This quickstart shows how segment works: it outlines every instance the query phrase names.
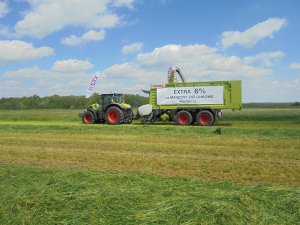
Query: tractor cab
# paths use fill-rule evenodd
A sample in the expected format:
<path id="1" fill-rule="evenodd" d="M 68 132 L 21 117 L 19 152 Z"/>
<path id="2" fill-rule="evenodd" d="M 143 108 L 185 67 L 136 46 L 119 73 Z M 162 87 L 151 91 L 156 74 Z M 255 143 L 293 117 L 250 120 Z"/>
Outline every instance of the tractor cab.
<path id="1" fill-rule="evenodd" d="M 109 105 L 114 104 L 122 104 L 122 94 L 118 93 L 115 93 L 111 94 L 102 94 L 102 101 L 103 109 L 106 109 Z"/>

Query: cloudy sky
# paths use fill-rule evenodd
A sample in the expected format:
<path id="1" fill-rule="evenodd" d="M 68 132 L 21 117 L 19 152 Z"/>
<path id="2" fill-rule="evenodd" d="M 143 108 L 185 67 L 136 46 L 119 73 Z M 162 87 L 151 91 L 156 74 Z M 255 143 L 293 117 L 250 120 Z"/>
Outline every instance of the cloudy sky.
<path id="1" fill-rule="evenodd" d="M 99 93 L 112 92 L 132 93 L 142 94 L 141 89 L 149 89 L 150 84 L 166 83 L 168 67 L 173 66 L 180 67 L 188 81 L 227 80 L 240 79 L 243 84 L 243 102 L 289 102 L 300 101 L 300 1 L 294 0 L 180 0 L 0 0 L 0 97 L 15 97 L 37 95 L 42 96 L 55 95 L 84 95 L 92 75 L 96 73 L 100 75 L 94 90 Z"/>

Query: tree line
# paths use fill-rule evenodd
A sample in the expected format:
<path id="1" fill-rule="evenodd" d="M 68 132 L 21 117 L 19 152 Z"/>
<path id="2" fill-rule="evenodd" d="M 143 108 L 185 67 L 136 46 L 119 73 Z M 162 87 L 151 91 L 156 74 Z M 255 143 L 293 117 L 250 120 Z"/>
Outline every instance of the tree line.
<path id="1" fill-rule="evenodd" d="M 81 109 L 85 108 L 89 105 L 96 103 L 101 103 L 101 97 L 97 92 L 90 97 L 85 99 L 85 96 L 60 96 L 56 95 L 44 97 L 39 97 L 38 95 L 34 95 L 29 97 L 9 98 L 0 98 L 0 110 L 11 110 L 34 109 Z M 138 95 L 126 94 L 123 97 L 125 102 L 129 104 L 133 107 L 137 107 L 148 103 L 148 97 Z"/>
<path id="2" fill-rule="evenodd" d="M 283 108 L 296 107 L 300 107 L 300 103 L 298 102 L 289 102 L 275 103 L 269 102 L 271 103 L 245 103 L 243 104 L 243 108 Z"/>
<path id="3" fill-rule="evenodd" d="M 30 97 L 10 98 L 0 98 L 0 110 L 10 110 L 33 109 L 81 109 L 85 108 L 89 105 L 96 103 L 101 103 L 101 97 L 97 92 L 90 97 L 85 99 L 85 96 L 60 96 L 56 95 L 44 97 L 40 97 L 36 95 Z M 242 108 L 272 108 L 276 107 L 280 108 L 291 107 L 300 107 L 300 102 L 294 102 L 292 103 L 244 103 Z M 126 103 L 130 104 L 133 107 L 137 107 L 149 103 L 149 98 L 144 96 L 128 94 L 124 94 L 123 97 Z"/>

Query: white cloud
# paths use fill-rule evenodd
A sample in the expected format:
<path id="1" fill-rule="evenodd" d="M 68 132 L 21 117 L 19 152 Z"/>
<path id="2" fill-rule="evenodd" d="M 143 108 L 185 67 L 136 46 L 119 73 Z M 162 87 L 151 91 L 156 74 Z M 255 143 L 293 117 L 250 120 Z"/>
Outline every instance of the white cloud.
<path id="1" fill-rule="evenodd" d="M 0 87 L 0 97 L 14 97 L 31 96 L 35 94 L 42 96 L 48 96 L 56 94 L 59 95 L 84 95 L 84 91 L 86 90 L 87 84 L 90 78 L 87 74 L 81 73 L 79 77 L 77 74 L 75 78 L 70 76 L 65 79 L 65 77 L 59 77 L 56 73 L 43 70 L 38 71 L 44 75 L 54 75 L 51 77 L 43 77 L 41 76 L 34 79 L 34 84 L 29 86 L 23 80 L 28 78 L 20 77 L 22 78 L 11 78 L 11 80 L 6 80 Z"/>
<path id="2" fill-rule="evenodd" d="M 5 16 L 8 12 L 8 7 L 6 1 L 0 1 L 0 18 Z"/>
<path id="3" fill-rule="evenodd" d="M 38 66 L 34 66 L 30 68 L 23 68 L 18 70 L 12 71 L 8 71 L 0 76 L 0 81 L 3 77 L 0 87 L 0 97 L 11 97 L 30 96 L 34 94 L 41 96 L 47 96 L 56 94 L 61 95 L 84 95 L 87 86 L 91 76 L 88 72 L 93 66 L 90 62 L 78 60 L 71 59 L 69 60 L 64 60 L 55 62 L 50 70 L 44 69 L 39 68 Z M 26 81 L 30 81 L 31 85 L 29 87 Z"/>
<path id="4" fill-rule="evenodd" d="M 91 30 L 81 35 L 83 36 L 78 37 L 74 35 L 72 35 L 61 40 L 62 44 L 68 45 L 71 46 L 78 45 L 86 43 L 90 41 L 99 41 L 104 39 L 105 37 L 105 31 L 103 30 L 98 31 L 92 30 Z"/>
<path id="5" fill-rule="evenodd" d="M 85 60 L 85 61 L 73 59 L 69 59 L 67 60 L 63 60 L 57 61 L 55 62 L 50 70 L 42 69 L 41 70 L 38 66 L 34 66 L 30 68 L 23 68 L 18 70 L 12 71 L 8 71 L 3 74 L 4 79 L 5 78 L 12 79 L 12 78 L 16 79 L 25 78 L 32 78 L 37 80 L 41 79 L 45 79 L 49 80 L 54 79 L 62 79 L 75 77 L 78 78 L 83 75 L 84 76 L 86 76 L 88 70 L 89 70 L 94 67 L 93 66 L 89 61 Z"/>
<path id="6" fill-rule="evenodd" d="M 87 29 L 96 29 L 96 30 L 116 27 L 120 22 L 120 17 L 109 8 L 113 4 L 120 7 L 125 6 L 130 7 L 133 1 L 125 0 L 121 1 L 105 0 L 84 0 L 86 1 L 78 0 L 63 0 L 65 1 L 57 0 L 48 1 L 34 0 L 27 0 L 31 6 L 31 9 L 26 12 L 24 18 L 16 23 L 15 28 L 16 33 L 20 35 L 25 35 L 35 37 L 42 38 L 66 27 L 73 26 L 85 27 Z"/>
<path id="7" fill-rule="evenodd" d="M 152 52 L 139 54 L 134 61 L 121 64 L 117 64 L 110 67 L 105 70 L 104 73 L 107 77 L 123 79 L 131 79 L 135 82 L 149 82 L 153 81 L 158 82 L 165 82 L 167 77 L 166 72 L 169 66 L 177 66 L 181 67 L 184 74 L 187 74 L 190 81 L 205 80 L 209 80 L 243 78 L 251 78 L 259 76 L 269 75 L 273 72 L 269 69 L 256 68 L 246 64 L 241 58 L 234 56 L 227 57 L 218 53 L 217 49 L 209 47 L 205 45 L 197 45 L 189 45 L 185 46 L 177 45 L 167 45 L 160 48 L 155 48 Z"/>
<path id="8" fill-rule="evenodd" d="M 300 94 L 300 77 L 289 80 L 277 80 L 271 77 L 262 77 L 255 79 L 243 80 L 243 101 L 246 102 L 293 102 L 300 101 L 299 92 Z"/>
<path id="9" fill-rule="evenodd" d="M 118 7 L 122 7 L 124 6 L 129 8 L 132 9 L 133 7 L 134 0 L 114 0 L 113 3 L 114 6 Z"/>
<path id="10" fill-rule="evenodd" d="M 12 71 L 8 71 L 3 74 L 3 76 L 4 78 L 13 79 L 30 78 L 34 78 L 35 79 L 39 78 L 52 77 L 52 75 L 51 71 L 43 70 L 36 66 L 31 67 L 33 68 L 23 68 L 18 70 Z"/>
<path id="11" fill-rule="evenodd" d="M 122 52 L 125 54 L 134 53 L 140 51 L 143 47 L 143 43 L 141 42 L 137 42 L 135 43 L 131 43 L 133 44 L 126 45 L 122 47 Z"/>
<path id="12" fill-rule="evenodd" d="M 85 61 L 73 59 L 69 59 L 67 60 L 56 61 L 52 68 L 53 71 L 60 72 L 76 72 L 85 71 L 90 69 L 94 66 L 89 61 Z"/>
<path id="13" fill-rule="evenodd" d="M 22 87 L 22 83 L 16 80 L 8 80 L 0 83 L 4 85 L 0 85 L 0 98 L 3 97 L 17 97 L 26 96 L 26 93 L 22 94 L 24 87 L 23 85 Z"/>
<path id="14" fill-rule="evenodd" d="M 244 62 L 247 64 L 250 64 L 254 62 L 259 61 L 265 66 L 272 66 L 274 60 L 277 60 L 285 56 L 286 54 L 284 52 L 280 51 L 275 51 L 273 52 L 263 52 L 258 54 L 254 56 L 249 56 L 244 58 Z"/>
<path id="15" fill-rule="evenodd" d="M 237 31 L 227 31 L 223 32 L 221 41 L 222 45 L 223 48 L 226 49 L 235 44 L 246 47 L 251 47 L 261 40 L 268 37 L 272 38 L 274 33 L 278 31 L 287 23 L 286 19 L 278 18 L 271 18 L 267 20 L 257 24 L 243 32 Z"/>
<path id="16" fill-rule="evenodd" d="M 235 79 L 242 80 L 243 86 L 243 101 L 248 102 L 262 102 L 271 101 L 275 102 L 292 101 L 300 101 L 299 96 L 294 94 L 300 92 L 299 78 L 292 80 L 284 80 L 278 81 L 272 77 L 272 70 L 249 65 L 248 63 L 256 60 L 265 61 L 265 63 L 271 63 L 275 60 L 284 56 L 284 53 L 279 51 L 261 54 L 248 58 L 248 62 L 240 58 L 236 56 L 225 56 L 215 48 L 211 48 L 205 45 L 189 45 L 185 46 L 177 45 L 167 45 L 155 49 L 151 52 L 138 55 L 135 60 L 121 64 L 116 64 L 103 71 L 104 76 L 94 90 L 100 92 L 121 91 L 127 93 L 137 93 L 142 94 L 140 89 L 149 89 L 151 83 L 165 83 L 167 79 L 167 71 L 169 66 L 179 66 L 189 82 L 190 81 L 225 80 L 231 80 Z M 277 94 L 280 89 L 280 95 Z"/>
<path id="17" fill-rule="evenodd" d="M 12 40 L 10 41 L 6 40 L 4 41 L 0 41 L 0 65 L 2 65 L 24 61 L 48 56 L 54 54 L 54 50 L 52 48 L 46 47 L 45 46 L 37 48 L 33 47 L 31 43 L 29 43 L 22 41 L 16 40 Z"/>
<path id="18" fill-rule="evenodd" d="M 165 69 L 166 66 L 179 65 L 183 67 L 189 67 L 192 65 L 198 65 L 202 62 L 208 61 L 212 62 L 212 60 L 215 56 L 217 49 L 209 47 L 205 45 L 199 45 L 199 44 L 183 46 L 179 45 L 169 44 L 171 45 L 166 45 L 159 48 L 155 48 L 152 52 L 148 53 L 143 53 L 138 55 L 136 60 L 139 64 L 145 68 L 152 67 L 152 68 Z"/>
<path id="19" fill-rule="evenodd" d="M 219 53 L 217 49 L 204 45 L 194 44 L 196 45 L 189 45 L 185 46 L 177 45 L 167 45 L 160 48 L 155 48 L 152 52 L 148 53 L 139 54 L 136 59 L 136 64 L 142 67 L 146 70 L 156 68 L 161 71 L 167 69 L 166 67 L 175 65 L 184 68 L 183 72 L 187 70 L 186 74 L 192 74 L 193 79 L 223 79 L 226 77 L 250 77 L 270 74 L 270 70 L 261 69 L 250 66 L 244 63 L 242 59 L 236 56 L 224 56 Z"/>
<path id="20" fill-rule="evenodd" d="M 292 63 L 291 65 L 290 63 L 290 68 L 298 70 L 300 69 L 300 63 Z"/>

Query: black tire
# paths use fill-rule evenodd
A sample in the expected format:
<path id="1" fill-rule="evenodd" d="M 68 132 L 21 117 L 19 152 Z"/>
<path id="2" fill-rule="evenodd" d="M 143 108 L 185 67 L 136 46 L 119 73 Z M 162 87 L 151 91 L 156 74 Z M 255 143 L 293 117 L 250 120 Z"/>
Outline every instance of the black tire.
<path id="1" fill-rule="evenodd" d="M 146 119 L 142 117 L 140 119 L 140 123 L 143 124 L 147 123 L 146 122 Z"/>
<path id="2" fill-rule="evenodd" d="M 191 113 L 187 111 L 183 110 L 184 111 L 179 111 L 176 116 L 176 123 L 179 125 L 183 126 L 187 126 L 191 124 L 193 120 Z"/>
<path id="3" fill-rule="evenodd" d="M 94 114 L 90 111 L 85 111 L 82 116 L 82 122 L 86 124 L 94 124 L 95 122 L 95 118 Z"/>
<path id="4" fill-rule="evenodd" d="M 172 110 L 170 113 L 170 121 L 172 121 L 176 122 L 176 117 L 178 113 L 178 110 Z"/>
<path id="5" fill-rule="evenodd" d="M 129 124 L 133 122 L 132 121 L 134 117 L 134 115 L 132 109 L 126 109 L 124 112 L 125 118 L 124 122 L 125 124 Z"/>
<path id="6" fill-rule="evenodd" d="M 116 106 L 113 106 L 109 107 L 106 111 L 105 117 L 108 124 L 109 124 L 113 125 L 122 123 L 124 120 L 124 114 L 122 110 Z"/>
<path id="7" fill-rule="evenodd" d="M 209 126 L 213 125 L 213 124 L 215 120 L 214 116 L 211 112 L 207 110 L 202 110 L 204 111 L 200 111 L 197 115 L 196 118 L 196 122 L 198 125 L 205 126 Z"/>

